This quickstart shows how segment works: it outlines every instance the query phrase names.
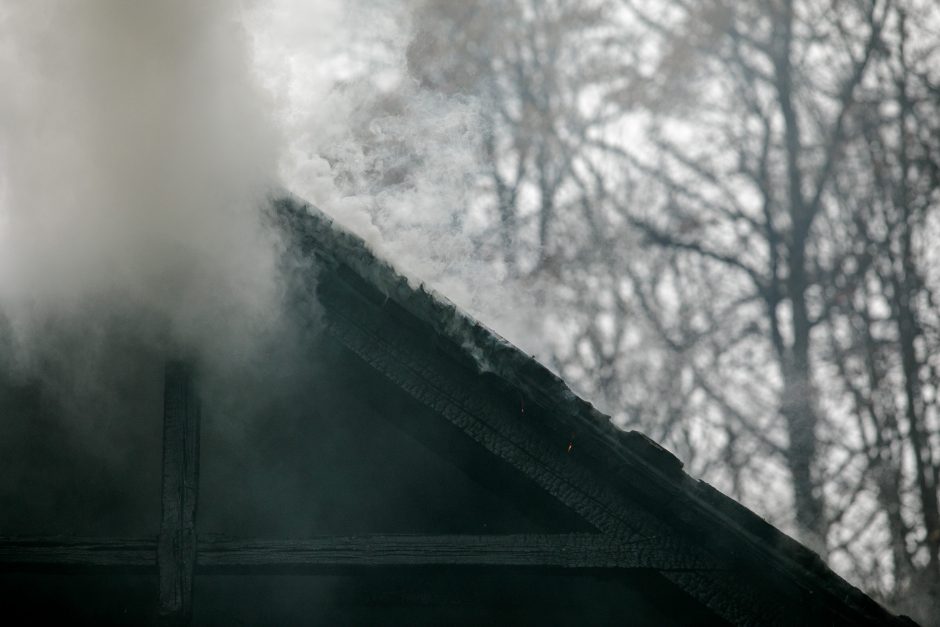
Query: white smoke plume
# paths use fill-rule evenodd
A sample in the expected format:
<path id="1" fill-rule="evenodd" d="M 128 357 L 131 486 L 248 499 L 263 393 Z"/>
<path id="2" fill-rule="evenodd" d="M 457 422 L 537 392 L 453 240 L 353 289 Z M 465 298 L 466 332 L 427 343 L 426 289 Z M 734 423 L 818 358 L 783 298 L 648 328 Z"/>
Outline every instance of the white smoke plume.
<path id="1" fill-rule="evenodd" d="M 449 96 L 422 88 L 407 66 L 408 48 L 418 34 L 415 22 L 423 3 L 412 0 L 332 0 L 310 3 L 293 0 L 277 0 L 258 5 L 251 21 L 258 72 L 275 95 L 286 136 L 280 171 L 285 185 L 323 209 L 415 281 L 423 281 L 530 351 L 544 351 L 548 346 L 523 310 L 532 307 L 533 292 L 523 286 L 507 284 L 506 277 L 478 254 L 477 246 L 492 223 L 481 211 L 482 139 L 485 130 L 480 101 L 472 95 Z"/>
<path id="2" fill-rule="evenodd" d="M 0 344 L 0 501 L 18 504 L 0 513 L 0 533 L 148 534 L 160 484 L 151 473 L 159 469 L 162 367 L 167 358 L 192 358 L 197 364 L 204 410 L 202 434 L 207 450 L 200 479 L 205 490 L 201 519 L 207 530 L 224 530 L 234 515 L 300 530 L 309 522 L 305 481 L 271 490 L 283 451 L 258 445 L 296 425 L 322 424 L 321 440 L 343 431 L 308 415 L 327 376 L 329 343 L 318 342 L 314 299 L 288 297 L 287 248 L 267 222 L 263 208 L 273 190 L 285 187 L 315 203 L 415 280 L 430 284 L 516 341 L 538 329 L 512 307 L 521 297 L 475 253 L 480 105 L 471 97 L 447 97 L 425 91 L 408 74 L 405 53 L 412 35 L 409 0 L 259 0 L 255 2 L 168 0 L 154 2 L 39 0 L 0 7 Z M 251 467 L 252 494 L 230 499 L 231 475 Z"/>
<path id="3" fill-rule="evenodd" d="M 276 301 L 276 240 L 262 227 L 257 207 L 275 179 L 280 141 L 267 96 L 254 81 L 247 36 L 237 4 L 219 1 L 124 2 L 107 0 L 88 3 L 42 0 L 28 3 L 6 3 L 0 11 L 0 75 L 4 87 L 0 103 L 0 308 L 6 320 L 15 361 L 28 368 L 64 326 L 78 343 L 70 349 L 95 351 L 94 340 L 108 325 L 134 318 L 137 332 L 187 351 L 217 351 L 231 346 L 232 337 L 247 337 L 270 321 Z"/>
<path id="4" fill-rule="evenodd" d="M 0 8 L 0 74 L 5 92 L 0 98 L 0 344 L 5 362 L 27 372 L 58 358 L 90 364 L 101 357 L 106 339 L 119 329 L 152 346 L 227 361 L 250 358 L 256 341 L 274 332 L 280 320 L 279 242 L 258 211 L 273 187 L 285 186 L 321 207 L 412 276 L 427 281 L 516 340 L 527 340 L 514 310 L 499 277 L 474 256 L 474 207 L 479 162 L 479 119 L 476 102 L 423 92 L 406 72 L 405 51 L 411 35 L 409 2 L 300 2 L 296 0 L 131 3 L 113 0 L 86 3 L 42 0 Z"/>

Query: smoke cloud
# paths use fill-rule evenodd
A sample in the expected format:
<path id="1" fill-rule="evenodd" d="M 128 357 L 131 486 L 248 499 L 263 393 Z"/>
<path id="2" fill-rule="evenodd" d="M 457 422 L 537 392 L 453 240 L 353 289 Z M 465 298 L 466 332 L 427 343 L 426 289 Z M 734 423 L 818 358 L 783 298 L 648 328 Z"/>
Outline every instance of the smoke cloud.
<path id="1" fill-rule="evenodd" d="M 275 97 L 286 134 L 280 172 L 284 185 L 329 213 L 339 223 L 361 236 L 380 255 L 392 261 L 408 278 L 426 283 L 528 350 L 537 351 L 547 346 L 522 310 L 531 307 L 533 296 L 528 288 L 507 282 L 507 277 L 479 254 L 479 243 L 492 235 L 491 220 L 481 205 L 483 173 L 482 139 L 486 131 L 483 103 L 475 94 L 448 95 L 423 87 L 408 65 L 409 48 L 421 35 L 418 21 L 425 3 L 412 0 L 305 2 L 279 0 L 256 6 L 251 22 L 257 70 Z"/>
<path id="2" fill-rule="evenodd" d="M 200 524 L 207 531 L 247 530 L 304 533 L 317 521 L 365 529 L 380 519 L 349 520 L 358 510 L 315 511 L 317 499 L 304 498 L 313 487 L 329 494 L 355 493 L 357 469 L 340 465 L 351 442 L 367 443 L 388 433 L 365 420 L 368 407 L 326 411 L 346 394 L 331 388 L 337 379 L 335 347 L 319 339 L 315 298 L 286 293 L 298 287 L 287 271 L 296 264 L 262 209 L 275 189 L 287 188 L 315 203 L 416 281 L 425 281 L 518 342 L 538 332 L 515 308 L 524 292 L 509 284 L 477 255 L 474 244 L 484 221 L 477 214 L 482 125 L 478 102 L 470 96 L 446 96 L 425 90 L 408 74 L 406 51 L 412 36 L 410 2 L 272 0 L 255 2 L 169 0 L 154 3 L 38 1 L 0 8 L 0 318 L 0 503 L 0 532 L 131 536 L 151 533 L 158 513 L 163 361 L 186 357 L 197 361 L 203 405 L 203 458 Z M 285 471 L 284 459 L 304 460 L 314 441 L 325 471 L 317 480 L 300 464 L 295 475 Z M 411 469 L 400 469 L 400 485 L 409 485 Z"/>
<path id="3" fill-rule="evenodd" d="M 236 4 L 218 1 L 141 3 L 106 1 L 83 3 L 43 1 L 6 5 L 0 15 L 0 68 L 5 94 L 0 100 L 0 302 L 15 360 L 24 369 L 62 349 L 49 343 L 64 328 L 75 342 L 69 352 L 92 351 L 108 323 L 133 321 L 142 338 L 188 351 L 212 352 L 232 349 L 234 337 L 249 338 L 272 319 L 276 302 L 276 239 L 262 226 L 258 206 L 275 179 L 280 141 L 267 97 L 253 78 L 248 40 Z"/>
<path id="4" fill-rule="evenodd" d="M 87 3 L 43 0 L 0 8 L 0 73 L 5 89 L 0 99 L 0 375 L 39 382 L 69 407 L 70 428 L 93 432 L 103 399 L 123 377 L 132 388 L 138 375 L 154 379 L 154 364 L 183 355 L 201 362 L 207 403 L 223 408 L 234 438 L 271 399 L 248 400 L 230 391 L 238 389 L 290 396 L 296 373 L 308 372 L 310 356 L 298 347 L 300 330 L 283 307 L 285 252 L 277 232 L 265 223 L 263 207 L 274 189 L 287 188 L 318 205 L 412 278 L 426 282 L 524 347 L 541 348 L 535 325 L 518 323 L 525 292 L 509 284 L 474 249 L 483 222 L 477 211 L 482 125 L 478 102 L 471 96 L 447 96 L 423 89 L 408 71 L 406 52 L 412 39 L 414 3 L 281 0 L 135 3 L 107 0 Z M 117 406 L 109 414 L 135 413 Z"/>

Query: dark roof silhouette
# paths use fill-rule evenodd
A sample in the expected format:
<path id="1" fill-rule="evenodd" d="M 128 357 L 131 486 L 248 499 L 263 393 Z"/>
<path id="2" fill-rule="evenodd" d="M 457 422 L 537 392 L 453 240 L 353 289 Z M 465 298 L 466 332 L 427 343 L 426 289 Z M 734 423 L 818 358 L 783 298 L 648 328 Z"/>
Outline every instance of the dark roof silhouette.
<path id="1" fill-rule="evenodd" d="M 689 477 L 676 457 L 640 432 L 619 430 L 608 417 L 573 392 L 564 381 L 534 359 L 424 285 L 414 285 L 387 262 L 377 257 L 360 238 L 336 225 L 330 217 L 299 198 L 285 193 L 272 202 L 274 218 L 283 225 L 303 254 L 316 257 L 317 292 L 333 334 L 377 370 L 530 478 L 611 540 L 611 561 L 629 559 L 637 567 L 654 569 L 726 621 L 736 624 L 912 625 L 910 618 L 895 616 L 830 569 L 818 555 L 704 481 Z M 513 408 L 489 399 L 488 388 L 519 399 Z"/>

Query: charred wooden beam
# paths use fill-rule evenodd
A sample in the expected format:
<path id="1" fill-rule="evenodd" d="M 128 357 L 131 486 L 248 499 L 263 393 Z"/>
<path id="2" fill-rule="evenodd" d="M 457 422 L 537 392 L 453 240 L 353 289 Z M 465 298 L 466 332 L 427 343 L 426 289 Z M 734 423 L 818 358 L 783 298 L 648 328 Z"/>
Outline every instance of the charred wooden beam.
<path id="1" fill-rule="evenodd" d="M 282 569 L 353 568 L 435 566 L 474 567 L 480 566 L 597 569 L 700 570 L 704 564 L 683 561 L 649 541 L 627 542 L 601 534 L 568 534 L 467 535 L 377 535 L 338 537 L 331 536 L 297 540 L 204 540 L 197 543 L 199 569 L 240 571 Z M 41 538 L 0 538 L 0 567 L 23 566 L 155 567 L 158 543 L 153 539 Z"/>
<path id="2" fill-rule="evenodd" d="M 381 535 L 338 537 L 325 537 L 291 541 L 220 541 L 199 543 L 200 568 L 303 567 L 341 567 L 478 566 L 595 569 L 652 568 L 656 569 L 697 568 L 702 564 L 679 563 L 674 555 L 659 551 L 648 543 L 641 541 L 626 543 L 617 538 L 596 534 L 568 534 L 466 535 Z"/>
<path id="3" fill-rule="evenodd" d="M 159 614 L 167 624 L 187 624 L 191 615 L 193 580 L 196 557 L 196 540 L 195 521 L 198 492 L 199 432 L 200 408 L 190 366 L 181 362 L 168 362 L 165 372 L 163 444 L 162 495 L 162 517 L 157 549 L 160 588 L 159 593 Z"/>
<path id="4" fill-rule="evenodd" d="M 46 537 L 28 537 L 0 538 L 0 568 L 12 569 L 20 567 L 40 567 L 91 568 L 109 567 L 126 568 L 155 568 L 157 564 L 156 552 L 157 544 L 156 538 L 125 539 L 121 538 L 92 538 L 50 536 Z"/>

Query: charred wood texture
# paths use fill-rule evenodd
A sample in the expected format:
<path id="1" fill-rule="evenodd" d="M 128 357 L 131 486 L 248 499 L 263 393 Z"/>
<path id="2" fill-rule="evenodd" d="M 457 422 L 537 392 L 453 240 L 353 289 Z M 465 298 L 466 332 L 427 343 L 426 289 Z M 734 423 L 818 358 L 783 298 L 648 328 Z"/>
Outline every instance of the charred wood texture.
<path id="1" fill-rule="evenodd" d="M 292 540 L 211 540 L 198 542 L 199 570 L 254 570 L 335 567 L 363 568 L 393 566 L 488 566 L 587 569 L 674 569 L 691 570 L 702 568 L 700 564 L 679 562 L 675 555 L 643 540 L 625 543 L 609 536 L 579 533 L 572 534 L 456 535 L 378 535 L 316 538 Z M 157 565 L 158 543 L 153 539 L 118 539 L 39 537 L 37 538 L 0 538 L 0 567 L 42 566 L 152 568 Z"/>
<path id="2" fill-rule="evenodd" d="M 9 570 L 24 567 L 96 568 L 103 567 L 134 568 L 155 568 L 157 564 L 157 543 L 155 538 L 124 539 L 120 538 L 93 538 L 49 536 L 45 537 L 16 537 L 0 538 L 0 568 Z"/>
<path id="3" fill-rule="evenodd" d="M 345 567 L 418 566 L 488 566 L 610 569 L 623 568 L 668 568 L 693 567 L 692 563 L 679 566 L 668 552 L 652 550 L 644 542 L 622 543 L 614 538 L 596 534 L 521 535 L 446 535 L 432 536 L 410 535 L 331 537 L 292 541 L 221 541 L 200 543 L 200 568 L 304 566 Z"/>
<path id="4" fill-rule="evenodd" d="M 181 362 L 169 362 L 165 369 L 162 492 L 162 517 L 157 552 L 160 585 L 159 598 L 159 613 L 167 624 L 186 624 L 191 616 L 192 604 L 193 576 L 196 558 L 196 542 L 195 521 L 198 490 L 199 430 L 200 409 L 190 367 Z"/>

